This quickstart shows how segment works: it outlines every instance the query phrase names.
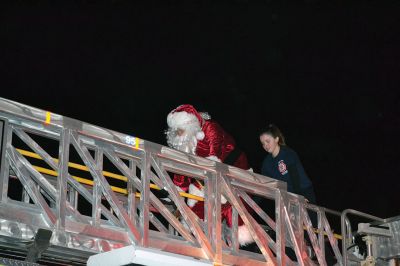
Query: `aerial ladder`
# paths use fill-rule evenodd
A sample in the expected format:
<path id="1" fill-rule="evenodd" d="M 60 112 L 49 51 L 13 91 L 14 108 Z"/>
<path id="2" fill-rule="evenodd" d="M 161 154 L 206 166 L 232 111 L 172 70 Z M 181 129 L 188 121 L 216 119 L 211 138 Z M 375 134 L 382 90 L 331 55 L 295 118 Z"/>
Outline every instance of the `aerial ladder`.
<path id="1" fill-rule="evenodd" d="M 0 265 L 87 265 L 91 266 L 136 265 L 329 265 L 327 249 L 331 250 L 336 265 L 397 265 L 400 254 L 400 217 L 382 218 L 350 209 L 339 212 L 308 203 L 302 196 L 287 192 L 286 183 L 252 172 L 178 151 L 131 135 L 121 133 L 6 99 L 0 99 Z M 186 175 L 201 181 L 205 189 L 204 198 L 178 191 L 171 178 L 174 174 Z M 256 248 L 250 251 L 238 244 L 238 220 L 240 216 L 254 240 Z M 233 227 L 228 227 L 221 219 L 221 195 L 233 206 Z M 185 203 L 187 198 L 204 201 L 205 215 L 204 220 L 199 219 Z M 168 191 L 168 201 L 158 198 L 155 192 L 161 189 Z M 265 202 L 270 203 L 274 211 L 268 212 L 264 207 Z M 353 217 L 365 221 L 354 224 Z M 313 224 L 311 214 L 316 215 L 317 221 Z M 362 245 L 357 244 L 356 238 L 362 239 Z M 365 247 L 364 254 L 359 250 L 361 246 Z M 263 204 L 254 198 L 263 199 Z"/>

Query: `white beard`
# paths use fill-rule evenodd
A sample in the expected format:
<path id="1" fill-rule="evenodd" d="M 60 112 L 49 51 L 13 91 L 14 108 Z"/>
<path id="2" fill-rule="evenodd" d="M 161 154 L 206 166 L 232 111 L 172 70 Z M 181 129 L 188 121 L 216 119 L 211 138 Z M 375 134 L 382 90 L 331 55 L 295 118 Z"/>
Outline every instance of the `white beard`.
<path id="1" fill-rule="evenodd" d="M 196 131 L 194 131 L 186 130 L 184 134 L 180 136 L 177 134 L 177 130 L 176 130 L 170 128 L 165 132 L 167 136 L 167 142 L 168 146 L 169 146 L 180 151 L 181 151 L 195 155 L 196 149 L 197 144 Z"/>

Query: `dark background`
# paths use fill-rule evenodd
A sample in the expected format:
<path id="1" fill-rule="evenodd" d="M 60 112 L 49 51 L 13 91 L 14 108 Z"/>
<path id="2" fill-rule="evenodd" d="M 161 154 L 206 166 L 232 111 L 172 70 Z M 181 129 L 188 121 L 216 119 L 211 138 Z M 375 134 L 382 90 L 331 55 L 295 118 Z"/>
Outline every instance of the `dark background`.
<path id="1" fill-rule="evenodd" d="M 262 149 L 258 137 L 260 128 L 272 122 L 279 126 L 286 137 L 288 145 L 296 150 L 314 184 L 319 205 L 338 210 L 352 208 L 382 217 L 400 215 L 398 195 L 400 187 L 399 139 L 400 133 L 399 91 L 400 79 L 400 1 L 159 1 L 66 1 L 62 4 L 43 1 L 14 1 L 0 3 L 1 59 L 0 97 L 6 98 L 165 145 L 166 116 L 170 110 L 183 103 L 193 104 L 199 111 L 207 111 L 230 133 L 247 153 L 252 166 L 258 173 L 265 153 Z"/>

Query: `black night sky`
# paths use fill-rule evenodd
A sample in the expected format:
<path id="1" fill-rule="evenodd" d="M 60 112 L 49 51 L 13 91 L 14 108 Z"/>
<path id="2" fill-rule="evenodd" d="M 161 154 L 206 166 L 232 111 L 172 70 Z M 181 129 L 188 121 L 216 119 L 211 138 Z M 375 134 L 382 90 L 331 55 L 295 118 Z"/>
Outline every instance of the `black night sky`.
<path id="1" fill-rule="evenodd" d="M 259 143 L 258 135 L 260 128 L 272 122 L 281 128 L 290 147 L 297 151 L 307 172 L 314 184 L 319 205 L 340 211 L 349 207 L 385 218 L 400 214 L 399 196 L 400 186 L 400 99 L 398 91 L 400 86 L 400 1 L 320 1 L 316 0 L 280 1 L 271 0 L 257 1 L 234 0 L 230 1 L 111 1 L 55 1 L 13 1 L 9 4 L 1 3 L 0 12 L 0 97 L 6 98 L 165 145 L 166 116 L 170 110 L 183 103 L 193 104 L 199 111 L 208 111 L 236 140 L 246 152 L 253 168 L 258 173 L 265 153 Z"/>

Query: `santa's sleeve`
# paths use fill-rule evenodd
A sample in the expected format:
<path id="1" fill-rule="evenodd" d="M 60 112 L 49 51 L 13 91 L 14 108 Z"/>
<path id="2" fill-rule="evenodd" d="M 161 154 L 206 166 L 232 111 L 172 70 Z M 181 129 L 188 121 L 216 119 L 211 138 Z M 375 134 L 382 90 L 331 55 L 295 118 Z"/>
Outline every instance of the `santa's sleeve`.
<path id="1" fill-rule="evenodd" d="M 185 192 L 187 192 L 189 188 L 189 186 L 191 182 L 191 178 L 184 176 L 185 175 L 174 174 L 173 181 L 174 184 L 179 187 Z"/>
<path id="2" fill-rule="evenodd" d="M 220 159 L 222 154 L 221 146 L 222 148 L 223 135 L 223 131 L 219 125 L 215 123 L 213 123 L 208 126 L 204 132 L 207 137 L 208 138 L 210 147 L 209 146 L 210 151 L 208 157 L 213 156 L 218 157 L 216 158 Z"/>

